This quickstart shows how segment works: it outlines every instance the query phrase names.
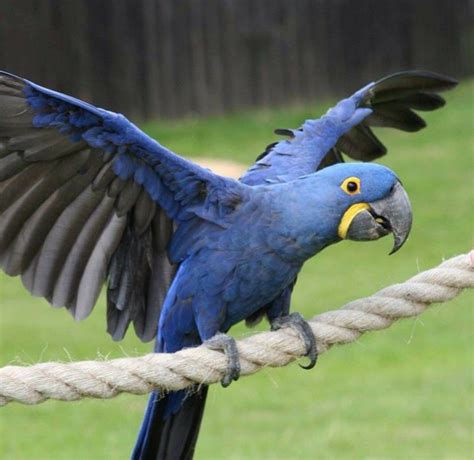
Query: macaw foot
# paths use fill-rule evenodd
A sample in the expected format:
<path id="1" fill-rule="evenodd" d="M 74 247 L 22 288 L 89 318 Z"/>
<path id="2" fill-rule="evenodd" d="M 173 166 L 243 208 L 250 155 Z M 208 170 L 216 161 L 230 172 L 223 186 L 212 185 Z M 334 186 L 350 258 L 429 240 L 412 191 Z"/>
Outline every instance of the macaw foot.
<path id="1" fill-rule="evenodd" d="M 310 326 L 300 313 L 295 312 L 285 316 L 275 318 L 271 323 L 271 330 L 277 330 L 286 327 L 291 327 L 300 335 L 304 342 L 307 350 L 306 356 L 310 359 L 310 363 L 306 366 L 299 365 L 304 369 L 312 369 L 315 365 L 317 361 L 318 355 L 315 337 Z"/>
<path id="2" fill-rule="evenodd" d="M 222 387 L 228 387 L 233 380 L 237 381 L 240 376 L 240 366 L 239 355 L 236 342 L 234 338 L 224 333 L 218 333 L 206 341 L 205 340 L 205 345 L 212 349 L 223 351 L 228 359 L 227 371 L 221 381 Z"/>

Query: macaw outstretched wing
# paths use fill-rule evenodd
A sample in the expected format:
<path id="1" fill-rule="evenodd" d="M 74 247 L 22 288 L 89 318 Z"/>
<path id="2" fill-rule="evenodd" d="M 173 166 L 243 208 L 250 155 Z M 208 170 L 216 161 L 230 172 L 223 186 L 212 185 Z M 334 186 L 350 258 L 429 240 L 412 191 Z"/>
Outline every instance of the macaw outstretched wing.
<path id="1" fill-rule="evenodd" d="M 240 180 L 246 184 L 255 185 L 271 182 L 287 182 L 335 163 L 343 161 L 343 154 L 360 161 L 371 161 L 385 154 L 386 148 L 372 131 L 371 127 L 389 127 L 409 132 L 415 132 L 425 127 L 427 123 L 413 110 L 424 111 L 436 110 L 446 103 L 437 93 L 451 89 L 457 84 L 456 80 L 435 73 L 423 71 L 405 71 L 388 76 L 374 83 L 369 84 L 348 98 L 341 101 L 321 118 L 307 121 L 298 129 L 279 129 L 274 132 L 290 138 L 270 145 Z"/>
<path id="2" fill-rule="evenodd" d="M 173 232 L 173 225 L 198 217 L 219 224 L 228 211 L 229 198 L 233 205 L 244 187 L 233 180 L 218 176 L 174 154 L 146 135 L 121 115 L 97 108 L 74 98 L 52 91 L 10 74 L 0 72 L 0 265 L 8 275 L 21 275 L 24 284 L 33 294 L 44 297 L 55 306 L 66 306 L 76 319 L 82 319 L 89 315 L 105 281 L 107 285 L 107 307 L 108 330 L 116 340 L 122 338 L 131 321 L 139 337 L 147 341 L 154 337 L 161 305 L 174 272 L 174 266 L 167 258 L 166 247 Z"/>

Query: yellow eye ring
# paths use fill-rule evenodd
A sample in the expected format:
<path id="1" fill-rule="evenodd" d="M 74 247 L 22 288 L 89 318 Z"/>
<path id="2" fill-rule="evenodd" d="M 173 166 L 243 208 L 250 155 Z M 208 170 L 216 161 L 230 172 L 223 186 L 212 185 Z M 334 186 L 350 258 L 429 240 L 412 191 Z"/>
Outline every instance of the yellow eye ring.
<path id="1" fill-rule="evenodd" d="M 357 177 L 352 176 L 352 177 L 347 178 L 342 182 L 341 186 L 340 186 L 343 191 L 350 195 L 353 195 L 361 193 L 361 188 L 360 179 Z"/>

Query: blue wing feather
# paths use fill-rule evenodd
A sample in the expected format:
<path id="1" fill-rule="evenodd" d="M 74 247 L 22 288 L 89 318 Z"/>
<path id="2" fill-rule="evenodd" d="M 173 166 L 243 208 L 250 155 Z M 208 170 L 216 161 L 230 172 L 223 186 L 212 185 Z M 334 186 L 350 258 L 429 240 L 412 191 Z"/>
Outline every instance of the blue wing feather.
<path id="1" fill-rule="evenodd" d="M 456 80 L 432 72 L 422 71 L 406 71 L 390 75 L 364 87 L 348 98 L 341 101 L 320 118 L 306 121 L 298 130 L 277 130 L 277 133 L 289 134 L 291 138 L 270 145 L 264 153 L 241 179 L 245 184 L 256 185 L 264 183 L 286 182 L 311 173 L 326 166 L 342 161 L 341 152 L 356 160 L 371 161 L 385 154 L 387 149 L 372 132 L 370 127 L 389 127 L 409 132 L 415 132 L 425 127 L 427 123 L 412 110 L 428 111 L 438 109 L 444 105 L 444 99 L 436 93 L 451 89 L 457 84 Z"/>
<path id="2" fill-rule="evenodd" d="M 300 129 L 291 131 L 293 135 L 292 139 L 280 141 L 273 146 L 270 151 L 245 173 L 241 181 L 250 185 L 257 185 L 267 182 L 287 182 L 317 170 L 319 165 L 330 150 L 338 143 L 339 138 L 361 122 L 372 113 L 372 109 L 359 107 L 360 103 L 369 92 L 374 84 L 370 83 L 349 98 L 342 100 L 319 119 L 306 120 Z"/>
<path id="3" fill-rule="evenodd" d="M 206 169 L 175 154 L 147 135 L 122 115 L 95 107 L 85 102 L 21 79 L 26 85 L 24 90 L 27 102 L 34 109 L 33 126 L 37 128 L 55 128 L 62 134 L 69 135 L 72 141 L 84 140 L 89 146 L 115 156 L 113 171 L 123 180 L 131 179 L 144 187 L 154 201 L 164 209 L 171 219 L 184 220 L 190 217 L 189 212 L 192 206 L 191 214 L 199 214 L 201 218 L 217 221 L 225 215 L 225 200 L 234 200 L 244 188 L 236 181 L 216 175 Z M 200 205 L 206 212 L 200 212 Z"/>
<path id="4" fill-rule="evenodd" d="M 160 307 L 174 270 L 165 251 L 173 232 L 170 219 L 181 224 L 195 220 L 210 222 L 221 227 L 227 226 L 233 210 L 247 195 L 247 187 L 232 179 L 221 177 L 175 154 L 142 132 L 122 115 L 98 108 L 72 97 L 48 89 L 5 72 L 0 72 L 0 149 L 0 181 L 8 196 L 20 197 L 28 193 L 35 183 L 16 180 L 28 168 L 32 168 L 38 178 L 43 177 L 44 194 L 30 194 L 37 205 L 30 204 L 27 212 L 9 217 L 0 210 L 0 223 L 9 230 L 0 239 L 0 265 L 11 275 L 21 274 L 26 287 L 35 294 L 46 298 L 57 306 L 64 305 L 79 319 L 88 316 L 104 281 L 108 281 L 108 317 L 109 331 L 116 340 L 122 338 L 130 321 L 134 322 L 137 333 L 144 341 L 154 337 Z M 105 209 L 94 225 L 84 225 L 94 216 L 86 209 L 90 199 L 78 199 L 87 192 Z M 73 222 L 61 217 L 67 209 L 75 208 L 73 215 L 83 216 L 83 225 L 67 230 L 65 225 L 75 226 Z M 91 276 L 95 286 L 89 285 L 89 290 L 97 294 L 92 299 L 77 290 L 82 280 Z M 74 279 L 68 279 L 68 292 L 65 283 L 58 285 L 63 264 L 70 266 L 64 273 L 74 273 Z M 74 252 L 76 258 L 67 258 L 81 234 L 84 250 Z M 101 234 L 108 234 L 106 251 L 97 246 Z M 185 243 L 186 251 L 192 250 L 193 243 L 200 247 L 200 239 L 192 238 Z M 55 219 L 41 219 L 41 205 Z M 36 257 L 52 250 L 58 262 L 54 265 L 47 260 L 55 260 L 52 256 Z M 47 243 L 43 245 L 33 242 L 39 231 Z M 96 234 L 85 232 L 89 228 L 97 228 Z M 61 174 L 54 174 L 55 168 L 65 169 Z M 33 228 L 37 220 L 42 224 Z M 87 297 L 87 305 L 80 302 Z"/>

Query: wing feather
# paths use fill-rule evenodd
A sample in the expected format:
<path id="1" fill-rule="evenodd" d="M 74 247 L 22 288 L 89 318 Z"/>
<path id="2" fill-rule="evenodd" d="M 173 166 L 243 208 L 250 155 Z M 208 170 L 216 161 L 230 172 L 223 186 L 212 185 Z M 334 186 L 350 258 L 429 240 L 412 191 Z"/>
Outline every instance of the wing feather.
<path id="1" fill-rule="evenodd" d="M 22 171 L 25 166 L 25 162 L 21 156 L 20 152 L 14 151 L 16 152 L 10 152 L 6 155 L 0 159 L 0 182 L 4 181 L 8 179 Z"/>
<path id="2" fill-rule="evenodd" d="M 410 132 L 415 132 L 425 127 L 427 123 L 413 110 L 426 111 L 435 110 L 444 106 L 445 100 L 436 93 L 448 90 L 456 86 L 457 82 L 449 77 L 425 71 L 408 71 L 391 75 L 366 86 L 338 104 L 319 119 L 306 121 L 299 130 L 282 129 L 276 130 L 277 134 L 288 136 L 288 139 L 269 145 L 263 154 L 258 157 L 257 161 L 241 179 L 245 184 L 258 185 L 268 182 L 286 182 L 328 166 L 342 160 L 342 154 L 361 161 L 373 161 L 386 153 L 387 149 L 369 127 L 388 127 Z M 339 154 L 334 156 L 334 150 Z"/>
<path id="3" fill-rule="evenodd" d="M 147 194 L 143 189 L 138 196 L 134 210 L 133 220 L 134 230 L 137 235 L 140 235 L 148 228 L 154 217 L 156 212 L 156 206 L 154 202 L 149 199 Z M 169 234 L 167 242 L 168 242 L 171 235 Z M 166 219 L 166 216 L 163 217 Z"/>
<path id="4" fill-rule="evenodd" d="M 0 201 L 0 213 L 9 207 L 13 203 L 26 193 L 40 181 L 48 170 L 55 165 L 50 164 L 41 163 L 29 165 L 17 174 L 6 180 L 0 183 L 0 194 L 2 199 Z"/>
<path id="5" fill-rule="evenodd" d="M 32 286 L 27 286 L 33 294 L 45 297 L 51 303 L 53 303 L 52 297 L 56 283 L 67 257 L 78 237 L 81 229 L 95 208 L 100 203 L 102 196 L 98 194 L 93 193 L 90 188 L 86 188 L 77 197 L 62 213 L 48 234 L 39 253 L 33 278 L 33 282 Z M 54 303 L 55 306 L 64 306 L 64 304 Z"/>
<path id="6" fill-rule="evenodd" d="M 83 319 L 89 315 L 99 296 L 103 281 L 105 279 L 109 260 L 116 249 L 124 229 L 126 222 L 126 218 L 112 214 L 110 221 L 100 236 L 89 259 L 80 279 L 79 285 L 75 294 L 75 306 L 76 304 L 75 315 L 76 319 Z"/>
<path id="7" fill-rule="evenodd" d="M 64 305 L 74 307 L 75 303 L 76 293 L 83 273 L 91 255 L 103 230 L 112 217 L 114 200 L 103 194 L 100 201 L 83 224 L 77 237 L 69 252 L 58 277 L 55 282 L 54 290 L 52 296 L 52 304 L 60 306 Z M 75 309 L 75 319 L 83 319 L 79 311 Z"/>
<path id="8" fill-rule="evenodd" d="M 347 154 L 349 156 L 354 159 L 362 161 L 371 161 L 385 154 L 387 149 L 373 133 L 369 127 L 363 124 L 359 124 L 354 127 L 346 134 L 340 138 L 336 145 L 336 149 Z"/>
<path id="9" fill-rule="evenodd" d="M 115 206 L 116 212 L 119 217 L 126 215 L 132 208 L 135 204 L 141 191 L 141 187 L 137 183 L 130 181 L 128 181 L 122 191 L 117 198 Z"/>
<path id="10" fill-rule="evenodd" d="M 134 322 L 136 332 L 145 341 L 154 337 L 162 302 L 175 271 L 168 258 L 167 247 L 173 233 L 173 221 L 196 219 L 218 220 L 232 212 L 232 202 L 243 190 L 237 182 L 217 176 L 169 151 L 143 133 L 121 115 L 96 108 L 84 102 L 42 87 L 4 72 L 0 73 L 0 265 L 9 275 L 21 275 L 24 285 L 35 295 L 43 296 L 55 306 L 65 306 L 77 320 L 89 315 L 98 297 L 103 284 L 107 283 L 108 329 L 116 340 L 122 338 L 130 323 Z"/>

